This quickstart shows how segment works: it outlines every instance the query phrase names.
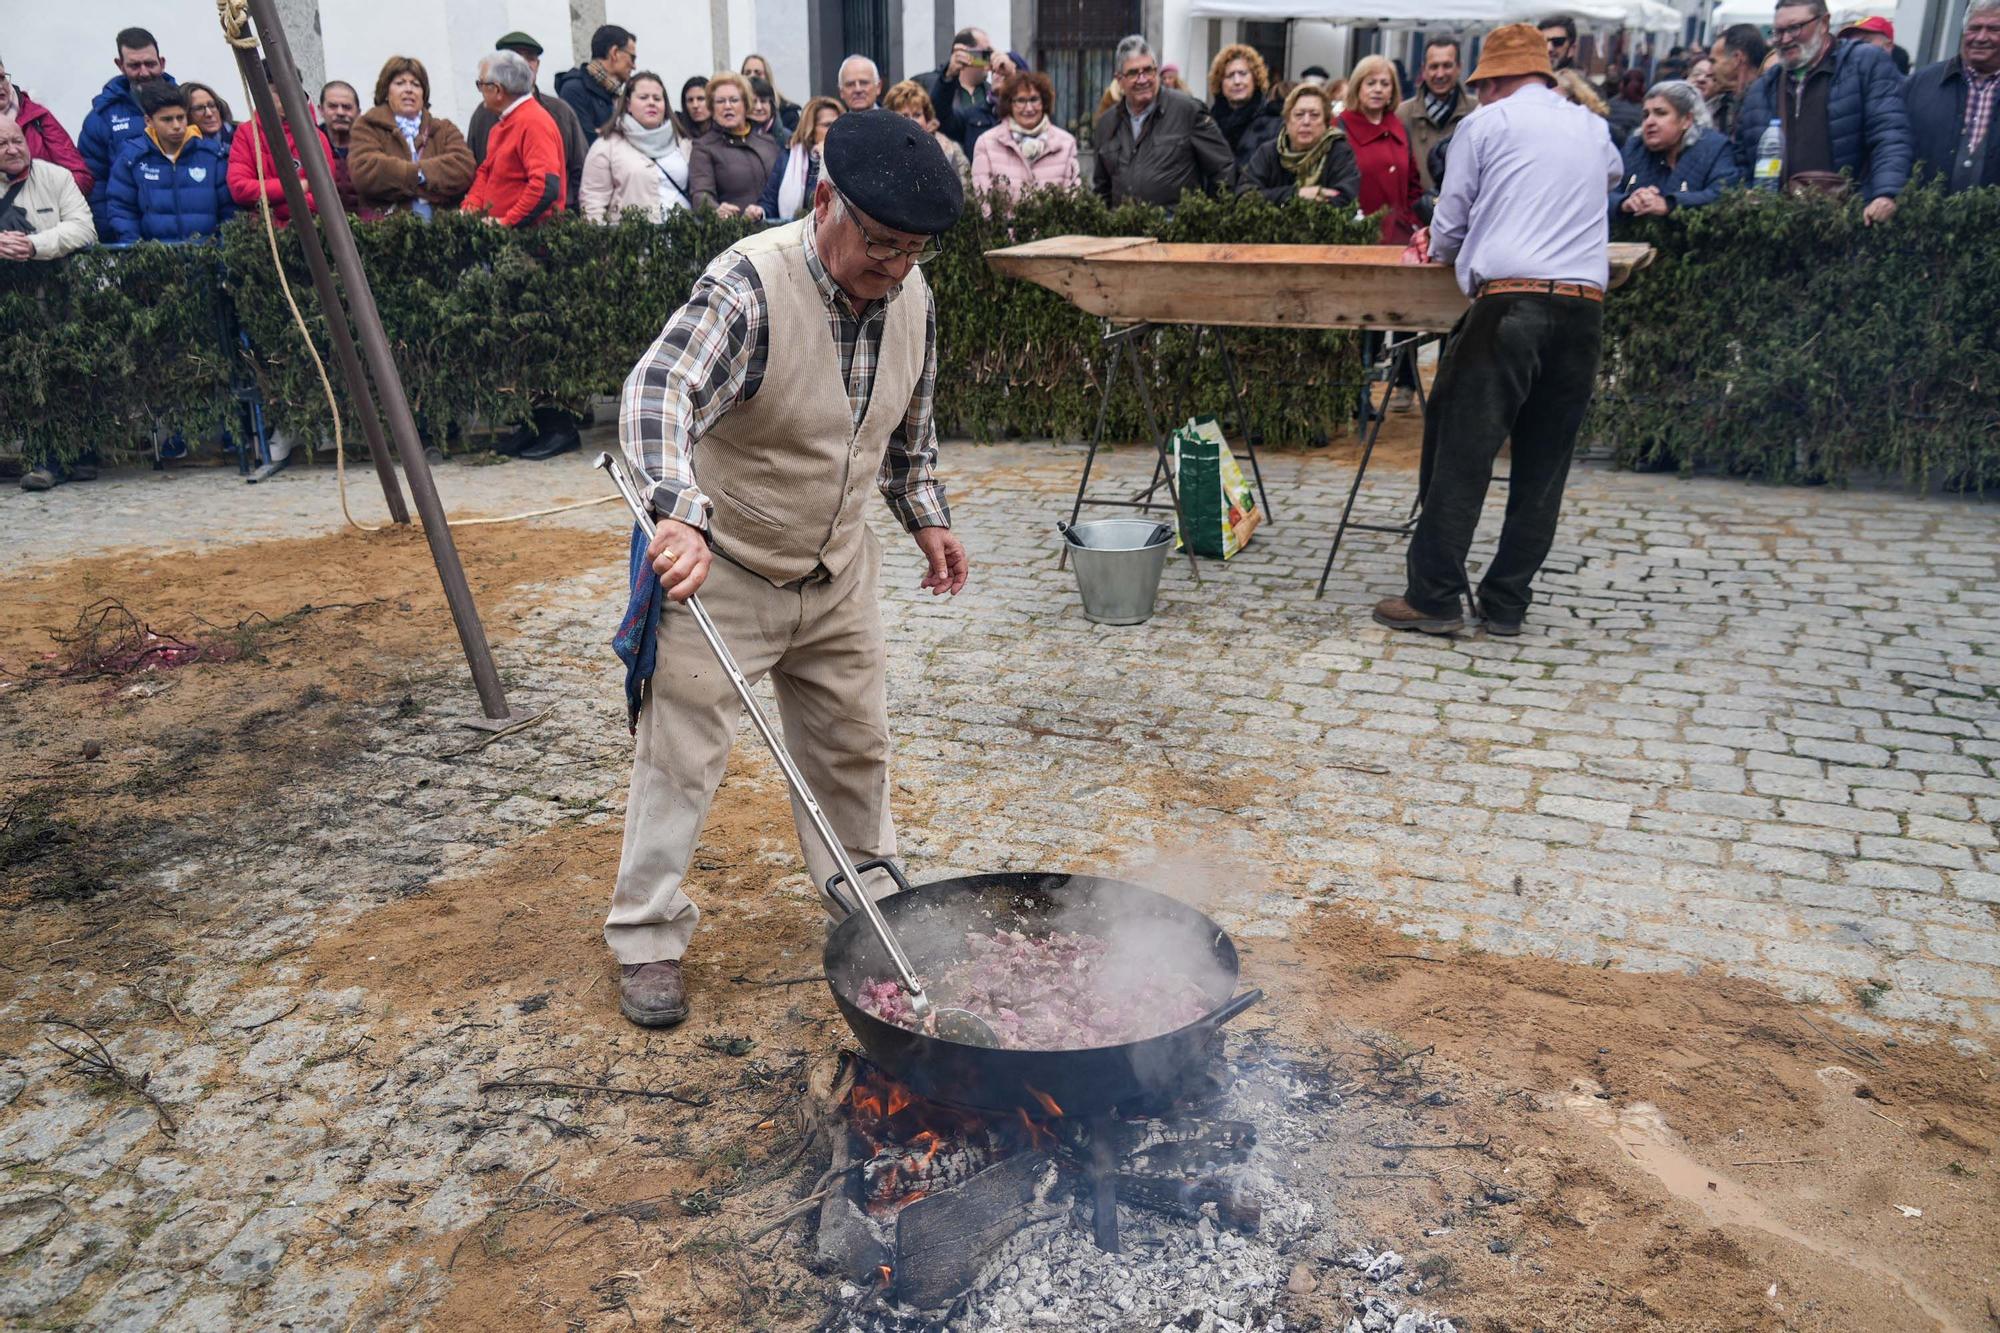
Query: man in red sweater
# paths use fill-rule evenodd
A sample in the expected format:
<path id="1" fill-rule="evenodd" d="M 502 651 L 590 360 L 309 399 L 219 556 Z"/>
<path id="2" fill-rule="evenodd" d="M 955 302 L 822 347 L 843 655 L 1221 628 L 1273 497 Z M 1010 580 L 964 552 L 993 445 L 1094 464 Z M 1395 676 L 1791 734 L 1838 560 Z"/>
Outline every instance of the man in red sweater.
<path id="1" fill-rule="evenodd" d="M 562 210 L 566 195 L 565 159 L 561 135 L 551 115 L 533 98 L 534 74 L 527 61 L 515 52 L 495 51 L 482 60 L 476 82 L 486 108 L 496 117 L 484 157 L 461 207 L 468 212 L 485 212 L 490 220 L 511 228 L 534 224 Z"/>

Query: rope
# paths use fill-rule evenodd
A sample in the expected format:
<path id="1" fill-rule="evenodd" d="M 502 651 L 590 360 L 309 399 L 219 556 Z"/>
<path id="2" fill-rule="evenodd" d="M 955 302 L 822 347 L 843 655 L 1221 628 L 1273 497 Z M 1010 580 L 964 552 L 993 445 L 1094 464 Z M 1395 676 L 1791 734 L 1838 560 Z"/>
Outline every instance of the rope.
<path id="1" fill-rule="evenodd" d="M 260 211 L 277 281 L 300 337 L 312 359 L 324 393 L 333 427 L 338 498 L 342 515 L 349 526 L 367 533 L 383 532 L 389 525 L 362 524 L 352 514 L 348 504 L 342 419 L 327 369 L 314 343 L 283 268 L 263 167 L 264 149 L 253 141 L 253 158 L 257 172 Z M 234 48 L 256 52 L 257 40 L 249 30 L 248 0 L 216 0 L 219 21 L 226 41 Z M 621 499 L 616 495 L 502 516 L 447 521 L 448 528 L 503 524 L 591 507 Z M 247 105 L 256 106 L 247 79 L 239 66 L 239 77 Z M 327 319 L 346 318 L 343 310 L 326 311 Z M 271 133 L 276 127 L 265 127 L 264 145 L 272 144 Z M 355 386 L 365 400 L 365 386 Z M 274 146 L 270 150 L 275 164 L 277 155 Z M 250 133 L 258 132 L 253 118 Z"/>

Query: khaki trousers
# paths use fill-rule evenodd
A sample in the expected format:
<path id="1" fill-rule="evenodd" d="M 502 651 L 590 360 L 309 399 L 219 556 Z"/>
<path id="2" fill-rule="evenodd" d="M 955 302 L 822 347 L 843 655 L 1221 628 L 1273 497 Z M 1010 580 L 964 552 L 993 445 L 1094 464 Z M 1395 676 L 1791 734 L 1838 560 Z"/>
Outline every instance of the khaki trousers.
<path id="1" fill-rule="evenodd" d="M 702 589 L 702 603 L 749 681 L 771 674 L 787 746 L 853 861 L 895 855 L 895 839 L 889 803 L 885 655 L 876 591 L 882 552 L 871 531 L 846 571 L 830 581 L 780 587 L 718 556 Z M 661 616 L 656 670 L 641 709 L 620 866 L 604 932 L 607 943 L 621 965 L 682 958 L 701 915 L 682 885 L 743 715 L 740 700 L 688 612 L 670 603 Z M 838 869 L 795 799 L 794 820 L 809 872 L 822 885 Z M 877 898 L 886 876 L 871 871 L 867 888 Z"/>

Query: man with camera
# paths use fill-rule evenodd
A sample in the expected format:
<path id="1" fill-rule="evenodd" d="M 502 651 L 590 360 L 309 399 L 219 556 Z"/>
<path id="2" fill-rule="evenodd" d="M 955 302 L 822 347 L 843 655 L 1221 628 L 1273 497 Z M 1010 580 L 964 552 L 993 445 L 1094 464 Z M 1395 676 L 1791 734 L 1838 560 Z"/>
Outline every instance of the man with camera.
<path id="1" fill-rule="evenodd" d="M 1008 53 L 994 50 L 992 41 L 984 30 L 966 27 L 954 35 L 949 59 L 927 79 L 927 90 L 939 119 L 939 132 L 958 142 L 970 160 L 979 137 L 999 122 L 989 91 L 989 82 L 994 91 L 1016 70 Z"/>

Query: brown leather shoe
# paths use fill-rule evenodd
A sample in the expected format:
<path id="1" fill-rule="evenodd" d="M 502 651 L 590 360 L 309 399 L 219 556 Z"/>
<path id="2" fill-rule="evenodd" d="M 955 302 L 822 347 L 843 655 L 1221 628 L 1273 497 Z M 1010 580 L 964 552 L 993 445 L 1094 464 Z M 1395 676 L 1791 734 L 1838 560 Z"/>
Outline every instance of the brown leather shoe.
<path id="1" fill-rule="evenodd" d="M 666 1027 L 676 1025 L 685 1019 L 688 1013 L 681 963 L 675 959 L 635 965 L 621 965 L 620 1010 L 634 1024 L 650 1027 Z"/>
<path id="2" fill-rule="evenodd" d="M 1435 635 L 1447 635 L 1462 629 L 1464 625 L 1463 617 L 1456 612 L 1444 617 L 1433 616 L 1420 612 L 1400 596 L 1379 601 L 1373 609 L 1372 617 L 1376 623 L 1395 630 L 1413 630 Z"/>

